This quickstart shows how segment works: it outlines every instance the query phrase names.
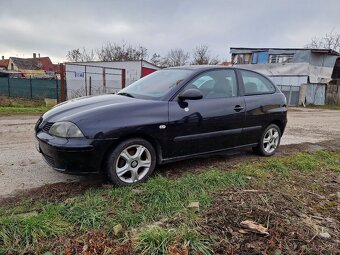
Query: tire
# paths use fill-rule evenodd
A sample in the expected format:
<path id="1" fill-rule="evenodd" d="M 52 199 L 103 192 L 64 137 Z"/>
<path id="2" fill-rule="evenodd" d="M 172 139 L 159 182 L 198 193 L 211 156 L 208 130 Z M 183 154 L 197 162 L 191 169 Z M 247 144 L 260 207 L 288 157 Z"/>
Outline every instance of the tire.
<path id="1" fill-rule="evenodd" d="M 134 138 L 122 142 L 112 151 L 108 158 L 107 163 L 107 173 L 109 181 L 117 186 L 126 186 L 142 182 L 146 180 L 153 172 L 155 168 L 156 164 L 156 154 L 155 150 L 151 144 L 147 141 L 143 139 L 138 138 Z"/>
<path id="2" fill-rule="evenodd" d="M 261 138 L 257 146 L 253 147 L 253 151 L 260 155 L 265 156 L 270 156 L 274 155 L 280 143 L 281 137 L 281 132 L 280 128 L 276 125 L 274 124 L 270 124 L 264 131 L 261 136 Z"/>

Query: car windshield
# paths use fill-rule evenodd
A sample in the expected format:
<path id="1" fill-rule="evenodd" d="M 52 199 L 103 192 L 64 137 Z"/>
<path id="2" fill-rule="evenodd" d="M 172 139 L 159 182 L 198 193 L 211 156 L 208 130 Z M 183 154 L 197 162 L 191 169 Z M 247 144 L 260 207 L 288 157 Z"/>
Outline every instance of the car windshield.
<path id="1" fill-rule="evenodd" d="M 127 87 L 121 90 L 118 94 L 120 95 L 143 99 L 150 99 L 159 100 L 168 93 L 176 86 L 180 84 L 180 82 L 188 77 L 194 71 L 183 69 L 168 69 L 164 70 L 160 70 L 148 75 L 133 83 Z"/>

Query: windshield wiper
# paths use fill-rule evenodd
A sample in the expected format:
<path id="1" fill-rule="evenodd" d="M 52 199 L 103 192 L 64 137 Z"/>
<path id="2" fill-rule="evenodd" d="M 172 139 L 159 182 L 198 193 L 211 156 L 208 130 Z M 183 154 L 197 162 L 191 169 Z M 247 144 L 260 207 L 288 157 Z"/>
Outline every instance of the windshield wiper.
<path id="1" fill-rule="evenodd" d="M 123 93 L 118 93 L 118 95 L 126 96 L 129 97 L 133 98 L 135 97 L 131 94 L 130 93 L 122 92 Z"/>

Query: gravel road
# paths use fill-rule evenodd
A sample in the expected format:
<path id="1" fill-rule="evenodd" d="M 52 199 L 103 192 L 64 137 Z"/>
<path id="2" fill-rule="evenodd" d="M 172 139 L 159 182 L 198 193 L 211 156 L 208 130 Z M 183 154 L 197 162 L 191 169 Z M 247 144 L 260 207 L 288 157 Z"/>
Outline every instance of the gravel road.
<path id="1" fill-rule="evenodd" d="M 76 182 L 82 179 L 94 178 L 92 177 L 81 177 L 62 174 L 55 171 L 48 167 L 40 155 L 35 148 L 35 140 L 33 132 L 34 125 L 39 116 L 0 116 L 0 197 L 16 194 L 21 191 L 42 186 L 48 184 L 63 182 Z M 291 108 L 288 115 L 288 122 L 285 134 L 284 134 L 281 144 L 285 145 L 290 144 L 297 144 L 307 142 L 318 142 L 340 138 L 340 111 L 334 110 L 305 109 L 301 108 Z"/>

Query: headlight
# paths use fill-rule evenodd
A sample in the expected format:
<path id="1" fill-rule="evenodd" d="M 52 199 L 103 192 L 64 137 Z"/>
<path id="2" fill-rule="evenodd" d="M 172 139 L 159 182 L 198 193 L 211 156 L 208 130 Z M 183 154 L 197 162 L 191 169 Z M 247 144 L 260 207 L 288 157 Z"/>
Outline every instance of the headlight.
<path id="1" fill-rule="evenodd" d="M 55 122 L 51 127 L 49 131 L 50 134 L 56 136 L 68 138 L 80 137 L 84 137 L 83 133 L 81 131 L 74 123 L 70 122 Z"/>

